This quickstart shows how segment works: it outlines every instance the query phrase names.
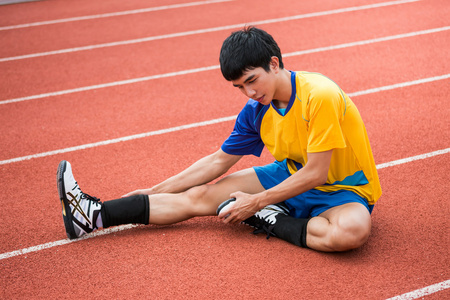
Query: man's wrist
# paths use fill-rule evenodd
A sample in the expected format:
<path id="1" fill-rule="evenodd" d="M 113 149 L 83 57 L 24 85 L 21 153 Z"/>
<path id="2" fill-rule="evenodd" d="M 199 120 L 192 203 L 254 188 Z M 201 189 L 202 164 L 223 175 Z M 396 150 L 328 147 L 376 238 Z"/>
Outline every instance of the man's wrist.
<path id="1" fill-rule="evenodd" d="M 152 194 L 157 194 L 164 193 L 164 189 L 162 185 L 162 183 L 159 184 L 148 189 L 148 193 L 149 195 Z"/>
<path id="2" fill-rule="evenodd" d="M 254 196 L 254 200 L 258 209 L 258 211 L 262 209 L 271 203 L 267 203 L 267 191 L 263 191 L 263 192 L 256 194 L 252 195 Z"/>

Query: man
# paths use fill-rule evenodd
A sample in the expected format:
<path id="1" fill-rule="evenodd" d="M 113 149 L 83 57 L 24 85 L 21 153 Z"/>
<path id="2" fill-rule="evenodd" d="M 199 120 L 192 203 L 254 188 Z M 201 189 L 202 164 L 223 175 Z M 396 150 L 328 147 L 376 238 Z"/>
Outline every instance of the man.
<path id="1" fill-rule="evenodd" d="M 256 232 L 265 232 L 299 246 L 322 251 L 344 251 L 360 247 L 368 239 L 371 228 L 371 210 L 382 193 L 366 130 L 356 107 L 347 95 L 332 81 L 321 74 L 290 71 L 284 68 L 279 47 L 269 34 L 255 27 L 248 27 L 231 35 L 224 41 L 220 55 L 220 63 L 223 76 L 250 99 L 237 118 L 234 130 L 218 151 L 201 159 L 182 172 L 149 189 L 137 190 L 126 195 L 122 198 L 102 203 L 95 198 L 83 193 L 73 177 L 70 164 L 64 160 L 58 167 L 58 185 L 67 235 L 72 239 L 100 228 L 130 223 L 153 224 L 171 224 L 199 216 L 217 215 L 226 223 L 243 222 L 256 228 Z M 214 184 L 206 184 L 225 173 L 244 155 L 252 154 L 259 156 L 265 145 L 277 160 L 269 165 L 247 169 L 228 175 Z"/>

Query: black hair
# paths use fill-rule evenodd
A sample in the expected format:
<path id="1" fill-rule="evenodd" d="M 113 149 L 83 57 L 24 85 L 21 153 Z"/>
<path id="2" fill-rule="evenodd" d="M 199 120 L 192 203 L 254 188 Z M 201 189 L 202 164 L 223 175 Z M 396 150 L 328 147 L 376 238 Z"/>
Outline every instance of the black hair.
<path id="1" fill-rule="evenodd" d="M 280 49 L 272 36 L 263 30 L 252 26 L 248 26 L 239 31 L 233 32 L 223 43 L 220 53 L 220 65 L 222 73 L 225 79 L 229 81 L 239 79 L 245 71 L 261 67 L 268 73 L 270 70 L 270 62 L 272 57 L 275 56 L 279 58 L 279 66 L 282 70 L 284 68 Z"/>

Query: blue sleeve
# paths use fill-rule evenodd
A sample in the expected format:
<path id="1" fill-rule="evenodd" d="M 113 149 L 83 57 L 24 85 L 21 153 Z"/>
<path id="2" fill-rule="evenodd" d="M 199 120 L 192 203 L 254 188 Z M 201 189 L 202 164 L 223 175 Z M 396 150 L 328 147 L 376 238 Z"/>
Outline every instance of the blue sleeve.
<path id="1" fill-rule="evenodd" d="M 229 137 L 225 141 L 222 145 L 221 149 L 226 153 L 234 155 L 247 155 L 252 154 L 259 157 L 264 147 L 264 146 L 259 133 L 259 127 L 260 123 L 257 119 L 261 117 L 261 113 L 264 108 L 265 107 L 253 100 L 249 100 L 247 104 L 239 114 L 236 121 L 233 131 Z"/>

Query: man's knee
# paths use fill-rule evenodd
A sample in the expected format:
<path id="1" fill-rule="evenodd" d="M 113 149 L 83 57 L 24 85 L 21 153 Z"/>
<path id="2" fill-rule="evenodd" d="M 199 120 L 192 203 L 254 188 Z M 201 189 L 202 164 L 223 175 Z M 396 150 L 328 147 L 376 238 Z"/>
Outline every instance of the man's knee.
<path id="1" fill-rule="evenodd" d="M 213 202 L 211 198 L 211 189 L 209 185 L 203 185 L 199 186 L 193 187 L 185 192 L 184 193 L 187 198 L 189 204 L 189 208 L 192 214 L 196 216 L 203 215 L 209 215 L 215 212 L 216 207 L 215 207 Z"/>
<path id="2" fill-rule="evenodd" d="M 199 185 L 201 186 L 196 186 L 191 188 L 184 193 L 187 197 L 191 205 L 198 205 L 204 203 L 207 197 L 208 191 L 208 186 L 206 185 Z"/>
<path id="3" fill-rule="evenodd" d="M 353 249 L 358 248 L 364 244 L 368 240 L 371 230 L 371 221 L 370 217 L 356 216 L 347 216 L 346 218 L 342 218 L 335 225 L 333 229 L 334 232 L 331 247 L 337 251 L 344 251 Z"/>

